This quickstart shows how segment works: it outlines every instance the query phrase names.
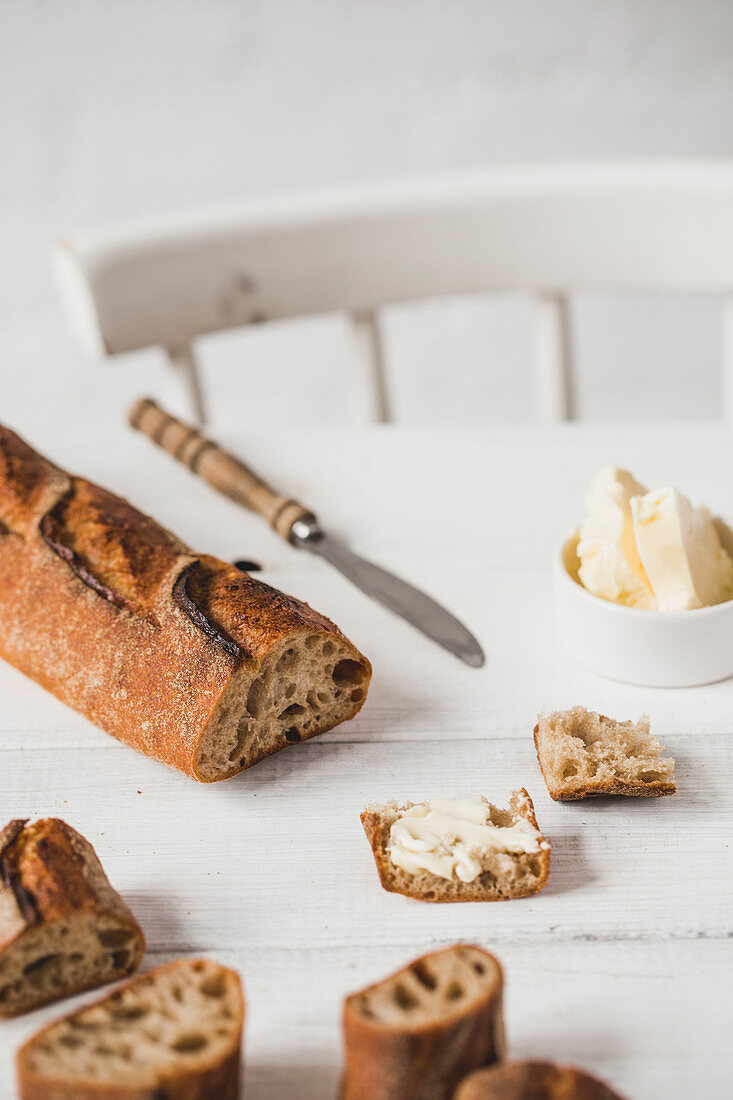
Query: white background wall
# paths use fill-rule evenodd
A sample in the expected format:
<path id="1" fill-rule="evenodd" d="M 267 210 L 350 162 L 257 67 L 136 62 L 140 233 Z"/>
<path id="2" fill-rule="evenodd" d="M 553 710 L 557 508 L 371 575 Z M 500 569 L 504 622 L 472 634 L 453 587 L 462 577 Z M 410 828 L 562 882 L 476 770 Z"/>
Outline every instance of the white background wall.
<path id="1" fill-rule="evenodd" d="M 87 363 L 74 345 L 61 316 L 47 262 L 48 242 L 63 233 L 139 214 L 336 182 L 517 162 L 628 157 L 729 156 L 733 153 L 733 4 L 725 0 L 136 0 L 1 0 L 0 22 L 0 415 L 41 443 L 47 419 L 78 413 L 81 398 L 100 420 L 118 425 L 121 408 L 140 391 L 166 394 L 167 376 L 157 352 L 102 365 Z M 702 299 L 613 301 L 597 297 L 576 302 L 573 334 L 579 357 L 579 412 L 593 418 L 715 417 L 719 406 L 719 303 Z M 392 360 L 391 397 L 398 419 L 525 419 L 529 303 L 515 298 L 415 306 L 391 311 L 384 324 Z M 308 321 L 214 338 L 203 349 L 216 422 L 281 422 L 308 415 L 325 421 L 359 419 L 345 329 L 339 322 Z M 446 393 L 445 364 L 454 380 Z"/>

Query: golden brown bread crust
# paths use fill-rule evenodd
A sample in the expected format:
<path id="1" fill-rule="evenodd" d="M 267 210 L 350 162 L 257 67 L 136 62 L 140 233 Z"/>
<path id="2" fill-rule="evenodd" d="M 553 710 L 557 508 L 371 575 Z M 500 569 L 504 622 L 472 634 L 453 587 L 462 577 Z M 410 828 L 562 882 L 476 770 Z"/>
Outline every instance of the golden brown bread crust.
<path id="1" fill-rule="evenodd" d="M 235 760 L 225 775 L 202 775 L 196 753 L 207 724 L 215 722 L 243 673 L 256 676 L 263 659 L 308 633 L 337 641 L 341 651 L 361 666 L 363 688 L 339 716 L 319 723 L 306 734 L 320 733 L 357 713 L 364 701 L 371 669 L 368 662 L 330 621 L 308 607 L 214 557 L 196 555 L 179 540 L 119 497 L 53 466 L 7 428 L 0 427 L 0 656 L 121 741 L 202 781 L 230 776 L 243 769 Z M 288 744 L 282 736 L 246 758 L 245 767 Z"/>
<path id="2" fill-rule="evenodd" d="M 449 1100 L 457 1083 L 475 1068 L 492 1063 L 504 1057 L 505 1043 L 502 1009 L 503 997 L 503 975 L 498 961 L 478 946 L 459 944 L 421 957 L 382 981 L 347 998 L 344 1003 L 343 1024 L 345 1063 L 340 1100 L 415 1100 Z M 384 984 L 409 973 L 417 973 L 422 983 L 427 963 L 460 952 L 483 961 L 478 965 L 489 967 L 496 978 L 478 1004 L 474 1003 L 456 1015 L 450 1000 L 445 1000 L 445 1018 L 411 1022 L 408 1010 L 403 1027 L 389 1026 L 377 1019 L 370 1019 L 358 1008 L 361 999 Z"/>
<path id="3" fill-rule="evenodd" d="M 462 1081 L 453 1096 L 453 1100 L 623 1100 L 620 1096 L 597 1079 L 574 1067 L 553 1065 L 545 1062 L 526 1061 L 522 1062 L 506 1062 L 500 1065 L 476 1071 Z"/>
<path id="4" fill-rule="evenodd" d="M 422 872 L 419 878 L 393 866 L 389 855 L 390 825 L 378 810 L 368 807 L 361 814 L 362 826 L 371 847 L 382 887 L 387 891 L 429 903 L 443 903 L 512 900 L 537 894 L 545 887 L 549 878 L 551 859 L 550 842 L 541 835 L 541 850 L 536 856 L 520 858 L 524 861 L 531 860 L 537 871 L 536 875 L 524 877 L 521 885 L 513 884 L 505 891 L 498 890 L 497 875 L 492 871 L 480 874 L 470 883 L 456 879 L 450 882 L 428 872 Z M 509 811 L 524 818 L 535 828 L 539 829 L 533 802 L 525 787 L 510 795 Z"/>
<path id="5" fill-rule="evenodd" d="M 130 910 L 109 882 L 91 844 L 63 820 L 51 818 L 38 821 L 31 825 L 24 819 L 12 820 L 0 833 L 0 958 L 30 930 L 34 932 L 72 915 L 86 914 L 112 918 L 133 933 L 122 949 L 116 951 L 114 978 L 126 977 L 140 965 L 145 949 L 145 940 L 141 929 Z M 32 1007 L 89 988 L 90 982 L 82 982 L 56 995 L 37 999 Z M 5 998 L 0 997 L 0 1017 L 17 1014 Z"/>
<path id="6" fill-rule="evenodd" d="M 215 1100 L 240 1100 L 241 1056 L 241 1034 L 245 1013 L 245 1004 L 239 975 L 234 971 L 223 968 L 238 990 L 240 1042 L 226 1057 L 215 1063 L 198 1069 L 184 1069 L 168 1074 L 164 1083 L 152 1088 L 122 1083 L 117 1085 L 109 1083 L 49 1083 L 45 1076 L 37 1076 L 28 1064 L 27 1051 L 59 1024 L 59 1019 L 53 1021 L 37 1032 L 21 1046 L 16 1055 L 16 1068 L 20 1100 Z M 138 984 L 143 985 L 152 978 L 176 968 L 179 961 L 174 961 L 136 978 L 103 997 L 61 1018 L 70 1019 L 78 1016 L 91 1006 L 118 999 L 125 988 Z"/>

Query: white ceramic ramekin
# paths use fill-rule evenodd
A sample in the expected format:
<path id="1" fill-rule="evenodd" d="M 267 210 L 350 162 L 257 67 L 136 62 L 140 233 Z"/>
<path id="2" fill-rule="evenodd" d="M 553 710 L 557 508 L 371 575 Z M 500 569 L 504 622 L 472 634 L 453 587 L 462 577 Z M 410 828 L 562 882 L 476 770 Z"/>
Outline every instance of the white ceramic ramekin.
<path id="1" fill-rule="evenodd" d="M 637 685 L 660 687 L 687 687 L 719 681 L 733 676 L 733 600 L 711 607 L 680 612 L 661 612 L 628 608 L 605 600 L 587 591 L 578 581 L 577 532 L 561 543 L 554 562 L 557 621 L 561 639 L 567 649 L 585 666 L 609 678 Z"/>

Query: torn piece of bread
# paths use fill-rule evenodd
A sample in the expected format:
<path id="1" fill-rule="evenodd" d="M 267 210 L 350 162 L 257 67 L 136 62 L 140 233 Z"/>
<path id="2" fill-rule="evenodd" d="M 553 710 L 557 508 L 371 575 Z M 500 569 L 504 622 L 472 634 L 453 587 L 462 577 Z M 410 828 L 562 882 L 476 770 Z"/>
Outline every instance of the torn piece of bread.
<path id="1" fill-rule="evenodd" d="M 239 1100 L 241 1038 L 245 1007 L 238 974 L 206 959 L 175 961 L 137 978 L 100 1000 L 42 1029 L 19 1050 L 16 1061 L 20 1100 L 189 1100 Z"/>
<path id="2" fill-rule="evenodd" d="M 453 1096 L 453 1100 L 623 1100 L 620 1096 L 597 1079 L 574 1067 L 554 1065 L 546 1062 L 532 1061 L 518 1061 L 472 1072 L 459 1086 Z"/>
<path id="3" fill-rule="evenodd" d="M 502 1009 L 503 975 L 497 959 L 477 946 L 460 944 L 425 955 L 387 978 L 348 997 L 344 1003 L 343 1022 L 345 1065 L 341 1098 L 347 1100 L 449 1100 L 457 1083 L 470 1071 L 504 1057 L 505 1043 Z"/>
<path id="4" fill-rule="evenodd" d="M 674 778 L 674 758 L 661 756 L 662 746 L 656 737 L 650 733 L 649 718 L 643 717 L 637 722 L 615 720 L 580 707 L 569 710 L 540 715 L 534 734 L 538 761 L 550 795 L 555 800 L 566 801 L 605 795 L 644 796 L 652 797 L 673 794 L 676 789 Z"/>
<path id="5" fill-rule="evenodd" d="M 12 820 L 0 833 L 0 1017 L 15 1016 L 47 1003 L 130 975 L 139 965 L 145 949 L 144 936 L 134 916 L 110 884 L 91 844 L 62 820 L 50 818 L 29 825 L 27 820 Z"/>
<path id="6" fill-rule="evenodd" d="M 524 788 L 511 794 L 507 808 L 496 807 L 485 799 L 437 799 L 421 803 L 370 805 L 361 814 L 362 823 L 373 852 L 381 883 L 385 890 L 421 900 L 435 902 L 490 901 L 523 897 L 539 892 L 547 882 L 550 865 L 550 844 L 538 829 L 532 800 Z"/>

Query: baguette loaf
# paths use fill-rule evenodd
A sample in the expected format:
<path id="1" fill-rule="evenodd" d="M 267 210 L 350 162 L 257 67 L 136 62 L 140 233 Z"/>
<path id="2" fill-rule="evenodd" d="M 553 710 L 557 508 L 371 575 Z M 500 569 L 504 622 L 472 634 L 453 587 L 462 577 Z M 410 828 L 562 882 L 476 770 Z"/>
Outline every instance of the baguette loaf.
<path id="1" fill-rule="evenodd" d="M 145 946 L 143 934 L 133 915 L 110 884 L 91 845 L 80 834 L 60 819 L 45 819 L 30 825 L 24 820 L 12 820 L 0 833 L 0 1017 L 17 1015 L 54 1000 L 125 977 L 138 968 Z"/>
<path id="2" fill-rule="evenodd" d="M 662 745 L 650 732 L 649 718 L 643 717 L 638 722 L 614 720 L 579 706 L 566 711 L 540 715 L 534 734 L 538 761 L 550 795 L 554 800 L 567 801 L 609 795 L 658 797 L 675 793 L 674 759 L 661 756 Z"/>
<path id="3" fill-rule="evenodd" d="M 238 974 L 208 960 L 178 960 L 145 974 L 98 1001 L 42 1029 L 18 1051 L 16 1066 L 21 1100 L 239 1100 L 240 1050 L 245 1006 Z"/>
<path id="4" fill-rule="evenodd" d="M 619 1096 L 599 1080 L 574 1067 L 558 1066 L 543 1062 L 525 1061 L 521 1062 L 506 1062 L 499 1066 L 475 1071 L 462 1082 L 454 1094 L 453 1100 L 623 1100 Z"/>
<path id="5" fill-rule="evenodd" d="M 532 801 L 524 788 L 511 794 L 507 809 L 496 807 L 483 798 L 478 801 L 440 799 L 425 803 L 399 805 L 395 802 L 368 806 L 360 815 L 364 830 L 371 846 L 382 886 L 387 891 L 430 902 L 493 901 L 524 897 L 539 892 L 548 880 L 550 865 L 550 843 L 539 831 Z"/>
<path id="6" fill-rule="evenodd" d="M 121 741 L 206 783 L 227 778 L 285 747 L 323 732 L 358 713 L 366 697 L 371 671 L 369 663 L 327 618 L 214 557 L 197 555 L 175 537 L 119 497 L 51 465 L 9 430 L 0 427 L 0 656 Z"/>
<path id="7" fill-rule="evenodd" d="M 340 1098 L 349 1100 L 450 1100 L 457 1083 L 470 1071 L 504 1057 L 505 1042 L 502 1010 L 503 978 L 498 960 L 477 946 L 457 945 L 423 956 L 386 979 L 348 997 L 344 1003 L 343 1024 L 345 1052 L 345 1070 Z"/>

